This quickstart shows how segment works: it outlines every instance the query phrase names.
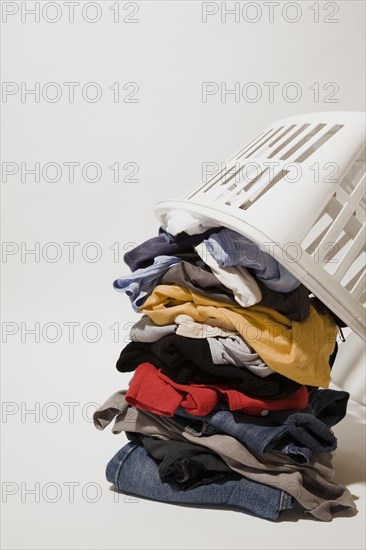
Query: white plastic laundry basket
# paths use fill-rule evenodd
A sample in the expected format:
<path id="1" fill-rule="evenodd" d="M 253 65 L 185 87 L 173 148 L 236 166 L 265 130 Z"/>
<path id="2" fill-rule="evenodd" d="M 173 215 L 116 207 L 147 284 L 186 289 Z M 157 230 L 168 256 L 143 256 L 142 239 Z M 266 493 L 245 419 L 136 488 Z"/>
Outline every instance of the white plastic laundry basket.
<path id="1" fill-rule="evenodd" d="M 211 179 L 198 185 L 181 200 L 161 201 L 153 209 L 164 226 L 166 213 L 173 209 L 180 209 L 202 218 L 213 220 L 212 226 L 226 226 L 246 236 L 272 255 L 361 337 L 365 339 L 365 148 L 365 115 L 358 112 L 326 112 L 300 115 L 282 120 L 272 125 L 259 134 L 226 163 Z"/>

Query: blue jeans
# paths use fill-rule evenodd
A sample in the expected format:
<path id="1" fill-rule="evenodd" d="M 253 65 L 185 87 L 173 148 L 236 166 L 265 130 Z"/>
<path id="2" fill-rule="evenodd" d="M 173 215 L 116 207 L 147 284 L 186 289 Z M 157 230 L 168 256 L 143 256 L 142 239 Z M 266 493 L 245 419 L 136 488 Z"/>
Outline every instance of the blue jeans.
<path id="1" fill-rule="evenodd" d="M 309 406 L 305 411 L 299 412 L 282 411 L 269 413 L 268 417 L 255 417 L 227 410 L 216 410 L 209 415 L 203 417 L 191 416 L 181 406 L 177 411 L 175 418 L 192 433 L 197 436 L 215 433 L 222 433 L 230 435 L 246 445 L 250 450 L 261 456 L 270 451 L 279 451 L 298 463 L 306 464 L 311 461 L 313 452 L 330 452 L 335 450 L 337 446 L 337 440 L 330 427 L 338 423 L 345 415 L 349 396 L 347 392 L 326 389 L 314 391 Z"/>
<path id="2" fill-rule="evenodd" d="M 271 520 L 276 520 L 282 510 L 290 509 L 294 506 L 292 497 L 282 490 L 241 477 L 237 479 L 229 479 L 220 483 L 213 483 L 182 491 L 160 480 L 158 466 L 142 446 L 134 443 L 127 443 L 109 462 L 106 469 L 106 479 L 122 492 L 145 498 L 149 498 L 157 501 L 181 504 L 227 506 L 231 508 L 239 508 L 246 512 Z"/>

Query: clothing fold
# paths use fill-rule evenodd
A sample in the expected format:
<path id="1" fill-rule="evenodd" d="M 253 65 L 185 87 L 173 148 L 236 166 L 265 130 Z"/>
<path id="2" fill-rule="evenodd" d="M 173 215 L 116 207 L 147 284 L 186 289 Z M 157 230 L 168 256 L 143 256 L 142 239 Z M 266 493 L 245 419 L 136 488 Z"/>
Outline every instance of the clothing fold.
<path id="1" fill-rule="evenodd" d="M 222 384 L 252 396 L 257 396 L 274 399 L 279 399 L 287 396 L 299 389 L 301 385 L 277 373 L 272 374 L 264 379 L 254 374 L 253 369 L 239 368 L 235 365 L 225 364 L 218 365 L 213 362 L 209 344 L 207 339 L 194 339 L 172 334 L 163 337 L 153 343 L 130 342 L 122 351 L 116 365 L 117 369 L 121 372 L 129 372 L 136 369 L 140 364 L 148 362 L 160 369 L 171 379 L 179 384 L 197 383 L 202 384 Z"/>
<path id="2" fill-rule="evenodd" d="M 220 482 L 213 482 L 208 485 L 200 486 L 183 491 L 177 491 L 167 483 L 162 483 L 159 476 L 158 467 L 143 446 L 134 443 L 130 443 L 125 446 L 111 459 L 106 468 L 106 476 L 108 481 L 121 491 L 138 497 L 147 498 L 157 501 L 193 505 L 225 506 L 229 508 L 237 508 L 265 519 L 272 520 L 278 519 L 280 512 L 287 509 L 291 509 L 293 505 L 293 499 L 282 490 L 261 484 L 243 477 L 236 479 L 225 479 Z"/>
<path id="3" fill-rule="evenodd" d="M 283 490 L 300 504 L 307 513 L 322 521 L 329 521 L 340 509 L 357 511 L 352 496 L 347 488 L 335 482 L 331 453 L 317 453 L 310 464 L 299 464 L 290 460 L 279 453 L 273 451 L 268 453 L 262 458 L 257 457 L 244 445 L 233 437 L 223 434 L 204 435 L 198 438 L 172 418 L 131 407 L 126 402 L 123 392 L 119 392 L 110 398 L 99 410 L 94 413 L 94 422 L 97 428 L 104 429 L 111 421 L 111 403 L 115 421 L 112 429 L 113 433 L 132 432 L 167 440 L 184 441 L 196 443 L 216 453 L 235 472 L 241 475 L 243 479 L 251 480 L 273 488 Z M 109 476 L 109 481 L 115 482 L 115 478 Z M 138 469 L 143 479 L 145 473 Z M 148 487 L 142 482 L 143 486 L 148 493 Z M 154 498 L 154 492 L 150 492 L 150 498 Z M 109 412 L 106 418 L 106 408 Z"/>
<path id="4" fill-rule="evenodd" d="M 150 317 L 156 325 L 170 325 L 178 314 L 186 314 L 192 317 L 195 321 L 210 324 L 212 319 L 236 330 L 271 369 L 296 382 L 313 386 L 328 387 L 330 380 L 330 372 L 329 359 L 335 348 L 337 327 L 331 316 L 319 314 L 311 305 L 309 318 L 300 323 L 291 320 L 274 310 L 263 306 L 255 305 L 248 308 L 242 308 L 211 299 L 176 285 L 158 285 L 146 301 L 141 311 Z"/>
<path id="5" fill-rule="evenodd" d="M 126 390 L 115 392 L 93 415 L 94 426 L 101 431 L 110 425 L 114 434 L 124 433 L 129 441 L 107 463 L 106 478 L 120 491 L 138 497 L 169 503 L 206 506 L 223 506 L 274 521 L 286 510 L 308 515 L 320 521 L 330 521 L 339 514 L 349 515 L 358 512 L 349 489 L 336 482 L 332 460 L 338 442 L 332 428 L 345 417 L 349 396 L 347 392 L 328 389 L 331 371 L 338 353 L 337 334 L 342 321 L 306 288 L 306 279 L 299 280 L 263 244 L 259 245 L 232 229 L 215 225 L 215 221 L 181 209 L 173 209 L 163 216 L 167 226 L 161 226 L 157 235 L 128 250 L 123 259 L 131 272 L 114 280 L 113 287 L 128 296 L 133 310 L 142 314 L 129 331 L 129 341 L 120 352 L 116 367 L 120 373 L 132 373 Z"/>
<path id="6" fill-rule="evenodd" d="M 146 361 L 138 366 L 130 382 L 126 397 L 127 401 L 133 406 L 159 414 L 170 416 L 174 414 L 178 407 L 182 406 L 188 413 L 195 415 L 204 415 L 210 413 L 219 402 L 226 402 L 230 410 L 239 410 L 254 415 L 266 415 L 270 410 L 274 411 L 291 410 L 303 410 L 308 404 L 308 392 L 306 387 L 302 386 L 296 391 L 285 397 L 278 399 L 267 399 L 263 397 L 256 397 L 250 396 L 224 385 L 204 384 L 206 385 L 192 383 L 186 385 L 176 383 L 153 365 Z"/>

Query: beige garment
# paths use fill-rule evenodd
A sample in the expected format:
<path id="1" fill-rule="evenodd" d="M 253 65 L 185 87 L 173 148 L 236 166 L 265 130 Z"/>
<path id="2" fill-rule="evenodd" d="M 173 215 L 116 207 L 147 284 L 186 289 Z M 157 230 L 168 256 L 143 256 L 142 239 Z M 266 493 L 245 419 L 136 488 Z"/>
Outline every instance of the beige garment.
<path id="1" fill-rule="evenodd" d="M 201 339 L 217 337 L 226 337 L 237 333 L 231 329 L 231 330 L 221 323 L 216 324 L 219 326 L 213 326 L 208 324 L 196 322 L 190 315 L 182 314 L 175 317 L 175 322 L 177 325 L 176 334 L 185 337 Z"/>
<path id="2" fill-rule="evenodd" d="M 191 338 L 202 339 L 213 337 L 220 337 L 224 338 L 230 336 L 239 334 L 233 330 L 226 327 L 223 323 L 217 322 L 217 326 L 213 326 L 209 324 L 196 322 L 190 315 L 182 314 L 176 317 L 170 325 L 156 325 L 149 316 L 143 315 L 132 327 L 130 331 L 130 340 L 137 342 L 154 342 L 168 335 L 176 333 L 178 335 Z"/>

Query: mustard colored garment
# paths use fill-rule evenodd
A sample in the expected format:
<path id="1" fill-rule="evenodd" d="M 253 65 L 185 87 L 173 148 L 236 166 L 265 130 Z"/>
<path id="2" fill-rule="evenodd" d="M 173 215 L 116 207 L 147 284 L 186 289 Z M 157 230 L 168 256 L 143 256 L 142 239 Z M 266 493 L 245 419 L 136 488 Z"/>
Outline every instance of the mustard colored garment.
<path id="1" fill-rule="evenodd" d="M 190 315 L 195 321 L 208 324 L 220 322 L 226 327 L 233 327 L 248 344 L 252 346 L 266 364 L 275 371 L 301 384 L 324 387 L 328 387 L 330 380 L 329 357 L 334 349 L 337 332 L 337 327 L 330 315 L 320 315 L 313 306 L 310 306 L 310 316 L 301 323 L 289 319 L 271 308 L 257 305 L 246 308 L 221 302 L 196 293 L 192 290 L 176 285 L 158 285 L 145 302 L 140 311 L 149 316 L 154 323 L 161 326 L 173 323 L 175 318 L 181 314 Z"/>

